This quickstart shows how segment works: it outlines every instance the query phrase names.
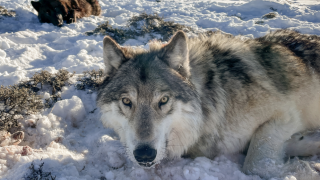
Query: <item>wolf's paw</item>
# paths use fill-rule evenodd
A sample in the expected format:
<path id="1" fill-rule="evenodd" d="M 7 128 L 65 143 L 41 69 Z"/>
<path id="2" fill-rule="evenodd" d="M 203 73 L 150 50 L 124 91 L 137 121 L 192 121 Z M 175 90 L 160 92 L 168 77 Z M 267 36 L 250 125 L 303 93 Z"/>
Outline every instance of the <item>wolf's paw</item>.
<path id="1" fill-rule="evenodd" d="M 318 154 L 320 154 L 320 132 L 319 130 L 317 131 L 306 131 L 297 133 L 293 135 L 292 135 L 290 139 L 286 141 L 286 146 L 285 150 L 287 155 L 290 156 L 310 156 Z M 304 148 L 307 147 L 309 148 Z"/>
<path id="2" fill-rule="evenodd" d="M 123 167 L 123 166 L 125 162 L 125 157 L 123 155 L 113 151 L 107 153 L 108 156 L 107 161 L 108 159 L 109 166 L 115 169 L 117 169 Z"/>

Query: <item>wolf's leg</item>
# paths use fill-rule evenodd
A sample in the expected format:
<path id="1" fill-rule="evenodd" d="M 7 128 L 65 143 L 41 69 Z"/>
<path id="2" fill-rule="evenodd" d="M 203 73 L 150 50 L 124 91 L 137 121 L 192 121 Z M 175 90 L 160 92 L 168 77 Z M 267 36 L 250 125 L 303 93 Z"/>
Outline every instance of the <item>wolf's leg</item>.
<path id="1" fill-rule="evenodd" d="M 298 128 L 304 127 L 300 123 L 298 114 L 292 113 L 278 119 L 271 120 L 260 126 L 255 133 L 251 140 L 247 156 L 244 163 L 243 171 L 248 174 L 255 174 L 267 179 L 275 176 L 280 177 L 285 175 L 294 173 L 298 180 L 315 180 L 319 180 L 320 178 L 319 174 L 312 168 L 320 167 L 319 164 L 313 164 L 295 159 L 289 161 L 285 160 L 285 141 L 289 139 L 291 135 L 302 130 Z"/>
<path id="2" fill-rule="evenodd" d="M 320 131 L 318 130 L 311 131 L 307 130 L 309 131 L 305 131 L 297 133 L 291 136 L 291 138 L 287 141 L 286 142 L 286 147 L 285 149 L 286 155 L 291 156 L 310 156 L 320 154 Z"/>

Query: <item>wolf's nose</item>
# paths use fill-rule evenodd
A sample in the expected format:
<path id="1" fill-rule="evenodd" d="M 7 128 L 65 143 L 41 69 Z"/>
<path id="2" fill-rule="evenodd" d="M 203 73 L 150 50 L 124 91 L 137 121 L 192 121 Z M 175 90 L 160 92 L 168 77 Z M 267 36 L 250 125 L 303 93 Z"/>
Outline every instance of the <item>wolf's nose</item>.
<path id="1" fill-rule="evenodd" d="M 157 152 L 158 151 L 154 149 L 149 146 L 145 145 L 141 146 L 140 146 L 135 150 L 133 152 L 135 159 L 140 163 L 146 163 L 151 162 L 155 159 Z"/>

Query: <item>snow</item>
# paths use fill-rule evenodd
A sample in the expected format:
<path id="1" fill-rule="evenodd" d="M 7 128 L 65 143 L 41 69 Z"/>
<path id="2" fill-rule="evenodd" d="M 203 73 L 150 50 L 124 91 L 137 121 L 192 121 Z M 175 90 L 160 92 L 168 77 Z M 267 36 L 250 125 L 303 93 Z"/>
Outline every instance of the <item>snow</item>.
<path id="1" fill-rule="evenodd" d="M 239 34 L 251 38 L 263 36 L 271 30 L 282 28 L 295 29 L 303 33 L 320 35 L 320 1 L 287 0 L 244 0 L 240 1 L 178 0 L 162 0 L 158 3 L 154 0 L 98 0 L 102 8 L 102 15 L 98 17 L 93 16 L 80 19 L 77 23 L 65 25 L 60 28 L 47 23 L 42 24 L 37 20 L 36 12 L 31 5 L 31 0 L 1 0 L 0 5 L 10 10 L 15 10 L 17 14 L 15 17 L 1 17 L 0 22 L 0 85 L 12 85 L 22 80 L 26 80 L 39 70 L 46 70 L 53 73 L 62 68 L 78 74 L 86 70 L 99 69 L 104 67 L 102 56 L 102 36 L 87 36 L 83 33 L 92 30 L 107 20 L 114 27 L 121 27 L 125 26 L 129 18 L 142 12 L 151 13 L 157 13 L 168 21 L 173 21 L 192 27 L 200 32 L 208 30 L 220 30 L 235 35 Z M 0 147 L 0 179 L 20 179 L 27 176 L 30 172 L 29 167 L 32 161 L 37 166 L 44 162 L 43 171 L 52 173 L 58 180 L 99 179 L 103 177 L 109 180 L 141 179 L 180 179 L 193 180 L 197 179 L 210 180 L 261 180 L 258 176 L 245 175 L 240 170 L 245 156 L 239 154 L 219 156 L 212 160 L 204 157 L 199 157 L 195 159 L 180 159 L 164 162 L 151 169 L 143 169 L 133 164 L 125 155 L 126 148 L 122 146 L 113 130 L 104 128 L 99 119 L 101 115 L 95 104 L 96 93 L 76 90 L 74 85 L 63 87 L 61 94 L 62 100 L 56 103 L 53 108 L 48 109 L 40 114 L 32 115 L 21 121 L 26 135 L 24 142 L 17 146 Z M 130 39 L 121 45 L 141 46 L 148 49 L 147 37 L 141 37 L 136 39 Z M 263 19 L 262 16 L 273 11 L 277 16 L 272 19 Z M 296 180 L 294 176 L 288 175 L 284 180 Z M 48 98 L 50 92 L 41 92 L 44 98 Z M 263 24 L 256 24 L 257 21 L 263 21 Z M 272 180 L 278 180 L 275 176 Z M 28 150 L 27 146 L 33 148 Z"/>

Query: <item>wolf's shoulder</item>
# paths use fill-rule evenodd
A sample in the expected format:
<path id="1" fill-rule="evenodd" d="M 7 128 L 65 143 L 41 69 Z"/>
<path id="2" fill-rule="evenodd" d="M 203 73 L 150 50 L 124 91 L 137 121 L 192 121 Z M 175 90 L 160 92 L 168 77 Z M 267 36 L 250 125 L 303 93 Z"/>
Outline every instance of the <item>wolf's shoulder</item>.
<path id="1" fill-rule="evenodd" d="M 296 86 L 295 84 L 300 83 L 302 78 L 296 78 L 305 76 L 305 70 L 315 70 L 320 72 L 320 37 L 313 35 L 306 35 L 290 30 L 280 30 L 270 33 L 262 37 L 254 39 L 247 39 L 240 36 L 235 36 L 219 33 L 215 33 L 208 36 L 200 36 L 196 38 L 190 38 L 189 43 L 189 50 L 190 64 L 192 68 L 192 74 L 199 77 L 196 79 L 202 79 L 206 87 L 214 87 L 214 81 L 219 82 L 222 86 L 234 88 L 238 83 L 239 87 L 257 85 L 261 86 L 267 83 L 279 92 L 286 93 Z"/>
<path id="2" fill-rule="evenodd" d="M 262 37 L 256 38 L 257 41 L 262 42 L 270 42 L 283 44 L 294 43 L 302 43 L 311 45 L 314 43 L 319 43 L 320 41 L 320 36 L 307 34 L 303 34 L 298 32 L 298 31 L 286 29 L 281 29 L 269 33 Z"/>
<path id="3" fill-rule="evenodd" d="M 294 56 L 300 59 L 302 63 L 310 69 L 311 69 L 319 73 L 320 73 L 320 36 L 315 35 L 303 34 L 302 34 L 297 31 L 285 29 L 286 30 L 279 30 L 272 32 L 268 34 L 263 37 L 257 38 L 256 41 L 260 43 L 268 43 L 277 44 L 285 47 L 290 51 L 292 52 Z"/>

